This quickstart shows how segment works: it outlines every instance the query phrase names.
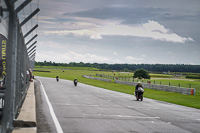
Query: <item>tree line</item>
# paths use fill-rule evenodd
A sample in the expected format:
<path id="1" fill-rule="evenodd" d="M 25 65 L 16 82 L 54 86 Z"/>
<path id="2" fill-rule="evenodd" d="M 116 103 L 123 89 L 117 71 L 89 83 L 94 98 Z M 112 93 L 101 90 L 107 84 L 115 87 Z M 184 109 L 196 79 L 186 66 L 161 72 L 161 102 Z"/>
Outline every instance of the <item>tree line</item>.
<path id="1" fill-rule="evenodd" d="M 82 63 L 84 62 L 77 63 L 73 62 L 67 63 L 61 63 L 49 62 L 45 61 L 43 62 L 35 62 L 35 65 L 38 66 L 55 66 L 72 67 L 93 67 L 102 70 L 110 70 L 123 71 L 127 72 L 130 71 L 134 71 L 142 68 L 149 71 L 158 72 L 185 72 L 200 73 L 200 65 L 181 64 L 115 64 L 97 63 Z"/>

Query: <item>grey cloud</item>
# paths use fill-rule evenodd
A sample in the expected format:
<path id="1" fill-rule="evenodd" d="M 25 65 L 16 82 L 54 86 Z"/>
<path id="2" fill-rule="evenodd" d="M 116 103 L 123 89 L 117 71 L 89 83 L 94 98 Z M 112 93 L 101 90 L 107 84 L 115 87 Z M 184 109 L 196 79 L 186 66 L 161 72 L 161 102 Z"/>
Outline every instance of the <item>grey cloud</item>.
<path id="1" fill-rule="evenodd" d="M 174 16 L 168 15 L 169 16 L 164 16 L 158 19 L 159 23 L 163 25 L 169 29 L 174 30 L 172 31 L 182 36 L 188 36 L 192 37 L 195 41 L 200 43 L 200 37 L 199 39 L 200 33 L 200 31 L 198 27 L 200 27 L 200 13 L 197 12 L 197 14 L 189 15 Z"/>
<path id="2" fill-rule="evenodd" d="M 103 39 L 99 40 L 94 40 L 81 36 L 75 36 L 72 34 L 60 36 L 55 34 L 49 35 L 41 34 L 38 38 L 44 42 L 40 47 L 38 45 L 38 50 L 41 54 L 42 46 L 50 41 L 54 44 L 59 43 L 63 48 L 56 50 L 60 53 L 69 50 L 82 54 L 88 53 L 99 56 L 103 55 L 112 59 L 124 60 L 125 57 L 130 56 L 140 59 L 144 52 L 145 54 L 144 63 L 190 63 L 199 64 L 200 38 L 199 21 L 200 23 L 200 0 L 170 0 L 166 1 L 162 0 L 91 0 L 42 0 L 41 10 L 40 14 L 49 16 L 53 19 L 46 19 L 44 20 L 54 22 L 51 24 L 42 23 L 40 26 L 40 30 L 42 29 L 46 31 L 68 28 L 74 28 L 72 27 L 65 27 L 62 24 L 85 21 L 84 22 L 88 21 L 92 23 L 89 18 L 94 18 L 104 20 L 120 20 L 124 25 L 145 23 L 149 20 L 153 20 L 156 21 L 167 29 L 173 30 L 172 32 L 184 37 L 192 37 L 196 42 L 187 42 L 183 44 L 156 40 L 146 38 L 127 36 L 103 36 Z M 43 50 L 50 50 L 49 44 Z M 113 55 L 113 52 L 117 52 L 119 55 Z M 82 19 L 76 19 L 78 18 L 84 18 Z M 55 52 L 55 49 L 51 50 Z"/>
<path id="3" fill-rule="evenodd" d="M 200 18 L 200 14 L 199 11 L 195 11 L 181 10 L 183 12 L 179 13 L 178 14 L 179 9 L 178 11 L 174 9 L 166 8 L 143 7 L 127 6 L 107 6 L 105 7 L 99 8 L 86 10 L 82 11 L 73 12 L 69 12 L 62 14 L 65 16 L 85 17 L 91 18 L 102 19 L 116 19 L 123 20 L 123 24 L 133 24 L 137 23 L 146 22 L 149 20 L 161 21 L 168 20 L 175 20 L 192 21 L 199 22 Z"/>
<path id="4" fill-rule="evenodd" d="M 142 21 L 147 22 L 145 21 L 150 20 L 157 17 L 160 14 L 165 11 L 165 9 L 157 8 L 143 8 L 125 7 L 107 7 L 103 8 L 93 9 L 89 10 L 76 12 L 70 13 L 65 13 L 62 15 L 67 16 L 85 17 L 100 19 L 112 19 L 123 20 L 128 22 L 129 21 L 136 23 Z"/>

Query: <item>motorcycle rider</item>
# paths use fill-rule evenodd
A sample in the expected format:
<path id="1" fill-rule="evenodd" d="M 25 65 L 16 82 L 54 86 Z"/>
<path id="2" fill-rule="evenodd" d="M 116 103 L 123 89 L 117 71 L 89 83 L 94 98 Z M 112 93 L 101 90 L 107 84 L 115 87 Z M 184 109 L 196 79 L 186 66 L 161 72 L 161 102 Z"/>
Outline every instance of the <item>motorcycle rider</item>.
<path id="1" fill-rule="evenodd" d="M 59 82 L 59 76 L 56 76 L 56 81 Z"/>
<path id="2" fill-rule="evenodd" d="M 143 90 L 143 85 L 142 87 L 141 82 L 138 82 L 138 83 L 135 88 L 135 95 L 138 96 L 138 89 L 140 86 Z"/>
<path id="3" fill-rule="evenodd" d="M 77 86 L 78 81 L 75 77 L 74 81 L 74 85 Z"/>

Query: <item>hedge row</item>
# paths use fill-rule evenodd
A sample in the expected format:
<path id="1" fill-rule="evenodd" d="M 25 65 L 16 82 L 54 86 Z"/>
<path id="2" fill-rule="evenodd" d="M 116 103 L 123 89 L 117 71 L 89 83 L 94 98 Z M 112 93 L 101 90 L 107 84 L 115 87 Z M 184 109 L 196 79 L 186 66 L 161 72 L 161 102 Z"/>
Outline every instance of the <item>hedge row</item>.
<path id="1" fill-rule="evenodd" d="M 196 75 L 187 75 L 186 78 L 199 79 L 200 79 L 200 76 Z"/>

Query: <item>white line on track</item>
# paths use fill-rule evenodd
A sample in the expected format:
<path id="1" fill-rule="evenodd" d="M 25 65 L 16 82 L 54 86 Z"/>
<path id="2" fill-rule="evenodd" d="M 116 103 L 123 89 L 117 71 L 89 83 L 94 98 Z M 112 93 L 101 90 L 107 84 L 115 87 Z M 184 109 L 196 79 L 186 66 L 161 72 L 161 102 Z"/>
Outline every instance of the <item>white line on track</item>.
<path id="1" fill-rule="evenodd" d="M 54 111 L 52 106 L 47 95 L 45 90 L 41 81 L 39 79 L 41 86 L 42 89 L 46 100 L 50 111 L 51 116 L 54 122 L 57 132 L 58 133 L 63 133 L 63 131 L 57 118 Z"/>

